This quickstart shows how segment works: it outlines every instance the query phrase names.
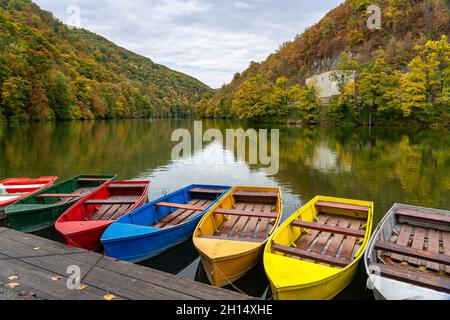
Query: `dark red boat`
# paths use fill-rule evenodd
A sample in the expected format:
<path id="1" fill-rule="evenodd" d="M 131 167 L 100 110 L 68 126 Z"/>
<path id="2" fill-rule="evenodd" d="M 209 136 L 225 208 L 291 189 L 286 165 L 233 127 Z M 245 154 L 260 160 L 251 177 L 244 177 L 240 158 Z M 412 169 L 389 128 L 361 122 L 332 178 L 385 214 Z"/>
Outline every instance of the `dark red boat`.
<path id="1" fill-rule="evenodd" d="M 76 247 L 82 248 L 88 250 L 97 250 L 101 247 L 100 239 L 106 228 L 119 218 L 148 202 L 149 181 L 123 181 L 119 182 L 111 182 L 106 184 L 75 204 L 64 213 L 57 221 L 55 225 L 56 230 L 63 236 L 67 244 Z"/>

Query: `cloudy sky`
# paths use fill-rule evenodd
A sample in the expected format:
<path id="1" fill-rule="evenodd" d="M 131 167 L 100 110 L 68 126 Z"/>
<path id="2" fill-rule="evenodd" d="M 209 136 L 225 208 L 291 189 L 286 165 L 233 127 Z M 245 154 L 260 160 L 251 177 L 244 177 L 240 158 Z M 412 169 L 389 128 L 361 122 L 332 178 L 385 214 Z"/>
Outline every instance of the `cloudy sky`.
<path id="1" fill-rule="evenodd" d="M 292 39 L 307 27 L 320 20 L 326 12 L 340 4 L 343 0 L 164 0 L 34 0 L 42 8 L 53 12 L 55 16 L 65 23 L 80 26 L 103 36 L 123 47 L 150 58 L 154 61 L 179 71 L 192 75 L 215 89 L 230 81 L 235 73 L 243 71 L 251 61 L 262 61 L 271 53 L 277 50 L 281 44 Z"/>

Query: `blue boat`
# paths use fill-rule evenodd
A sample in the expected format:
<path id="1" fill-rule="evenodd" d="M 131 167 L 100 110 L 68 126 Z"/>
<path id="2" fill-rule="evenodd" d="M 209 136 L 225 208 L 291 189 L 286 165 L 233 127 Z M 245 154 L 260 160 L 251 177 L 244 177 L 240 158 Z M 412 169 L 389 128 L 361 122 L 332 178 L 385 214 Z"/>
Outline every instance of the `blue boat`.
<path id="1" fill-rule="evenodd" d="M 192 235 L 197 225 L 208 209 L 232 189 L 228 186 L 198 185 L 191 185 L 156 200 L 131 212 L 114 222 L 104 233 L 101 239 L 106 255 L 119 260 L 137 263 L 154 257 L 188 240 Z"/>

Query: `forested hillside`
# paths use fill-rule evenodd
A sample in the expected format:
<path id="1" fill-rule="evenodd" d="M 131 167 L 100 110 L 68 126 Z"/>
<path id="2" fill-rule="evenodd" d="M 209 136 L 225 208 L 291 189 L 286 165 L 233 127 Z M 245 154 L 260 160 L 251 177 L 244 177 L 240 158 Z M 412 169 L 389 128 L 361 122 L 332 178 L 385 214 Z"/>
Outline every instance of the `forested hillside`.
<path id="1" fill-rule="evenodd" d="M 54 18 L 51 13 L 42 10 L 29 0 L 0 0 L 0 119 L 44 120 L 55 119 L 76 119 L 183 116 L 190 114 L 199 98 L 212 89 L 195 79 L 154 63 L 149 59 L 138 55 L 119 47 L 99 36 L 85 30 L 70 28 Z"/>
<path id="2" fill-rule="evenodd" d="M 361 124 L 387 123 L 391 121 L 429 123 L 450 123 L 450 46 L 448 37 L 450 33 L 450 0 L 347 0 L 343 4 L 328 13 L 320 22 L 306 30 L 293 41 L 283 44 L 278 51 L 260 63 L 252 62 L 247 70 L 234 76 L 234 80 L 214 95 L 206 94 L 196 107 L 197 117 L 234 117 L 253 120 L 299 118 L 308 123 L 316 123 L 324 121 L 348 121 Z M 333 77 L 341 92 L 325 108 L 320 104 L 317 95 L 317 88 L 305 85 L 305 79 L 315 74 L 337 69 L 344 70 L 344 74 L 334 73 Z M 367 7 L 375 3 L 382 8 L 382 26 L 380 30 L 370 30 L 367 26 Z M 355 81 L 350 80 L 355 71 L 357 75 Z"/>

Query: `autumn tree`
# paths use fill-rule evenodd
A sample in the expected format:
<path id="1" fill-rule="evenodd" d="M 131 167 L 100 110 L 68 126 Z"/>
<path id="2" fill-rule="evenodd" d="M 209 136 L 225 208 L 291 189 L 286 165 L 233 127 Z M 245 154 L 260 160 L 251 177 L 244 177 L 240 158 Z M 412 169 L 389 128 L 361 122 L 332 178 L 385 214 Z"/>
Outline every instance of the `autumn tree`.
<path id="1" fill-rule="evenodd" d="M 387 5 L 385 10 L 384 15 L 389 23 L 391 30 L 394 35 L 397 33 L 398 29 L 406 25 L 410 22 L 409 18 L 412 12 L 413 4 L 413 0 L 387 0 Z"/>
<path id="2" fill-rule="evenodd" d="M 416 47 L 418 54 L 409 64 L 409 72 L 404 75 L 401 82 L 402 90 L 402 103 L 401 107 L 406 117 L 413 115 L 421 121 L 430 122 L 440 115 L 447 115 L 450 101 L 449 91 L 450 81 L 450 45 L 446 36 L 442 36 L 441 40 L 437 41 L 428 41 L 425 45 Z"/>
<path id="3" fill-rule="evenodd" d="M 291 110 L 293 110 L 297 101 L 299 100 L 300 90 L 299 86 L 289 86 L 287 77 L 279 77 L 276 81 L 273 91 L 269 94 L 267 104 L 266 116 L 272 118 L 282 118 L 287 116 Z"/>
<path id="4" fill-rule="evenodd" d="M 29 98 L 29 108 L 27 109 L 27 113 L 30 117 L 31 120 L 40 121 L 46 120 L 50 120 L 54 118 L 54 113 L 49 107 L 49 102 L 47 94 L 48 90 L 44 81 L 38 77 L 33 77 L 31 83 L 31 90 Z"/>
<path id="5" fill-rule="evenodd" d="M 343 95 L 345 88 L 350 81 L 355 79 L 355 73 L 358 67 L 358 63 L 354 60 L 352 58 L 350 54 L 343 52 L 339 58 L 335 66 L 335 70 L 331 73 L 330 78 L 337 86 L 340 94 Z"/>
<path id="6" fill-rule="evenodd" d="M 267 115 L 268 101 L 268 97 L 273 89 L 273 84 L 268 81 L 262 74 L 258 74 L 245 81 L 238 91 L 236 93 L 232 102 L 232 111 L 240 120 L 253 120 L 263 118 Z"/>
<path id="7" fill-rule="evenodd" d="M 4 114 L 6 118 L 11 119 L 27 118 L 26 110 L 29 101 L 29 97 L 31 90 L 31 83 L 27 80 L 21 77 L 10 77 L 3 82 L 0 87 L 1 93 L 1 102 Z"/>
<path id="8" fill-rule="evenodd" d="M 49 90 L 48 94 L 49 98 L 49 106 L 53 111 L 57 119 L 72 119 L 71 109 L 73 105 L 73 99 L 69 85 L 65 75 L 59 71 L 55 71 L 50 74 L 49 80 Z"/>
<path id="9" fill-rule="evenodd" d="M 360 112 L 365 112 L 368 116 L 368 125 L 371 126 L 374 124 L 374 115 L 380 113 L 398 108 L 399 102 L 398 98 L 399 90 L 399 84 L 400 74 L 397 72 L 392 72 L 386 62 L 383 51 L 377 51 L 375 60 L 367 65 L 360 73 L 358 78 L 357 85 L 361 106 Z"/>
<path id="10" fill-rule="evenodd" d="M 208 93 L 204 94 L 200 101 L 195 105 L 195 114 L 197 118 L 205 118 L 206 116 L 206 110 L 207 110 L 213 96 L 212 93 Z"/>
<path id="11" fill-rule="evenodd" d="M 298 108 L 302 119 L 304 123 L 309 124 L 316 124 L 319 122 L 320 110 L 320 103 L 319 99 L 317 95 L 317 88 L 313 85 L 306 85 L 300 89 L 298 100 Z"/>

